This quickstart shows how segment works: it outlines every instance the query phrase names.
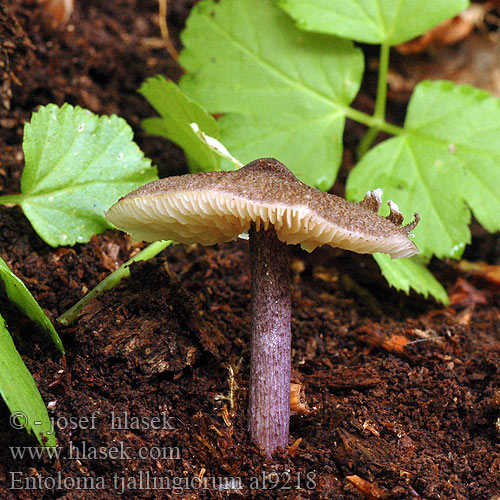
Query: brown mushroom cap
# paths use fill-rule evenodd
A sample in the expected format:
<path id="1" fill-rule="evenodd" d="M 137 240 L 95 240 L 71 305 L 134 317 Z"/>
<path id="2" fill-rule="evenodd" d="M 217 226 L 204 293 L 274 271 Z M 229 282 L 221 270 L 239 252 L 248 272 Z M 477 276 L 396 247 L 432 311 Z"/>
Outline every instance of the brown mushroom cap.
<path id="1" fill-rule="evenodd" d="M 418 249 L 408 236 L 418 221 L 418 213 L 413 224 L 401 227 L 402 217 L 391 205 L 391 213 L 387 218 L 377 215 L 381 200 L 375 192 L 369 192 L 361 203 L 353 203 L 311 187 L 298 180 L 289 169 L 274 159 L 259 159 L 236 171 L 198 173 L 166 178 L 148 184 L 128 194 L 112 206 L 106 214 L 107 219 L 118 228 L 130 233 L 134 239 L 150 241 L 168 239 L 181 243 L 197 243 L 211 245 L 234 240 L 242 233 L 248 232 L 252 221 L 258 228 L 274 226 L 279 240 L 291 244 L 299 244 L 308 251 L 325 244 L 361 253 L 381 252 L 390 254 L 392 258 L 408 257 L 418 253 Z"/>

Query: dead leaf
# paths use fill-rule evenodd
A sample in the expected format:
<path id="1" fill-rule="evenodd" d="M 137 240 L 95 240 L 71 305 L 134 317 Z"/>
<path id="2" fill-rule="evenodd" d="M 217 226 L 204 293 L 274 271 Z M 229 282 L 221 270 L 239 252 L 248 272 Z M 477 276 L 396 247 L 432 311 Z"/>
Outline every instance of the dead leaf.
<path id="1" fill-rule="evenodd" d="M 484 24 L 484 19 L 489 10 L 495 7 L 491 3 L 481 4 L 474 3 L 456 16 L 441 23 L 417 38 L 396 46 L 396 50 L 402 54 L 413 54 L 422 52 L 430 46 L 434 46 L 453 45 L 468 37 L 476 25 Z"/>
<path id="2" fill-rule="evenodd" d="M 73 11 L 74 5 L 73 0 L 41 0 L 40 4 L 41 3 L 45 11 L 56 21 L 60 24 L 64 24 L 67 23 Z"/>
<path id="3" fill-rule="evenodd" d="M 356 330 L 357 335 L 360 333 L 365 334 L 360 336 L 361 340 L 367 343 L 371 347 L 375 347 L 380 348 L 394 355 L 407 357 L 409 355 L 405 350 L 406 347 L 411 341 L 405 336 L 401 334 L 395 334 L 385 333 L 383 328 L 378 323 L 372 323 L 362 326 Z"/>
<path id="4" fill-rule="evenodd" d="M 492 283 L 500 286 L 500 265 L 490 265 L 483 262 L 470 262 L 465 260 L 461 260 L 458 264 L 458 268 L 463 271 L 468 272 L 472 272 L 481 276 L 485 278 Z"/>
<path id="5" fill-rule="evenodd" d="M 374 484 L 367 481 L 356 475 L 352 475 L 345 478 L 358 489 L 367 499 L 372 500 L 380 500 L 387 499 L 391 496 L 389 493 L 383 490 Z"/>
<path id="6" fill-rule="evenodd" d="M 290 398 L 290 411 L 295 414 L 300 415 L 309 415 L 312 411 L 308 407 L 305 401 L 304 389 L 303 384 L 299 383 L 290 383 L 290 390 L 291 391 Z"/>
<path id="7" fill-rule="evenodd" d="M 488 303 L 487 299 L 484 293 L 476 288 L 463 278 L 459 277 L 450 291 L 450 303 L 451 305 L 465 308 L 473 304 L 482 304 L 484 305 Z"/>

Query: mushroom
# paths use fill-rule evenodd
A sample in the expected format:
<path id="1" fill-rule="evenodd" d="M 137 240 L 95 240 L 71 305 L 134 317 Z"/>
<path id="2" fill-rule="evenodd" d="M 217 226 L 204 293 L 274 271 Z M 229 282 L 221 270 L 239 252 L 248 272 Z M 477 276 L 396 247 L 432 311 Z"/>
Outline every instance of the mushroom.
<path id="1" fill-rule="evenodd" d="M 291 307 L 287 244 L 300 244 L 307 252 L 325 244 L 361 253 L 384 252 L 394 258 L 409 257 L 419 252 L 408 236 L 419 220 L 418 213 L 411 225 L 401 226 L 403 218 L 394 203 L 390 202 L 390 214 L 387 218 L 377 215 L 381 202 L 381 190 L 369 191 L 361 203 L 353 203 L 311 187 L 298 180 L 288 168 L 273 158 L 264 158 L 252 162 L 237 171 L 196 173 L 162 179 L 139 188 L 119 200 L 106 214 L 108 220 L 116 227 L 130 233 L 134 239 L 149 241 L 171 239 L 179 243 L 212 245 L 233 240 L 243 233 L 249 233 L 251 274 L 251 351 L 248 425 L 251 437 L 269 456 L 279 447 L 285 448 L 288 444 L 290 409 L 291 345 Z"/>

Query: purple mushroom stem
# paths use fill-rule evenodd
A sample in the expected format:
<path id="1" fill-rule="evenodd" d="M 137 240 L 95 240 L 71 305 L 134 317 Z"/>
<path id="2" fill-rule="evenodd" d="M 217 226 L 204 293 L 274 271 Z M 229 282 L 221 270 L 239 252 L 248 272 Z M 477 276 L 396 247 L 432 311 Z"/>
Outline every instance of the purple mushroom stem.
<path id="1" fill-rule="evenodd" d="M 288 443 L 290 412 L 291 348 L 291 309 L 289 269 L 286 244 L 278 239 L 276 232 L 272 226 L 267 230 L 256 231 L 254 224 L 249 232 L 251 275 L 251 307 L 252 311 L 251 334 L 250 387 L 248 423 L 252 440 L 262 447 L 269 457 L 278 447 L 286 448 Z"/>

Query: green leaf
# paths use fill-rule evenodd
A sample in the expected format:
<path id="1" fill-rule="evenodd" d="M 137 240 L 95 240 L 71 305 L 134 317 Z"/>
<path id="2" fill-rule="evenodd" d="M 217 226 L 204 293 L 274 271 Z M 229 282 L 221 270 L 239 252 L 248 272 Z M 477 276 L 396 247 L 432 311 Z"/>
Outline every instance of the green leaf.
<path id="1" fill-rule="evenodd" d="M 297 21 L 297 26 L 305 30 L 336 35 L 367 43 L 396 45 L 407 41 L 422 34 L 443 21 L 457 14 L 469 5 L 469 0 L 344 0 L 340 1 L 324 0 L 280 0 L 280 6 Z"/>
<path id="2" fill-rule="evenodd" d="M 161 116 L 143 120 L 142 124 L 147 133 L 164 137 L 175 143 L 185 151 L 193 171 L 202 171 L 219 170 L 219 157 L 205 143 L 201 141 L 191 126 L 191 123 L 196 123 L 202 132 L 214 138 L 219 138 L 219 128 L 215 119 L 205 111 L 203 107 L 180 90 L 176 84 L 167 80 L 162 75 L 157 75 L 146 80 L 142 85 L 139 91 Z"/>
<path id="3" fill-rule="evenodd" d="M 117 116 L 99 117 L 86 110 L 65 104 L 61 109 L 51 104 L 40 109 L 25 127 L 23 146 L 26 164 L 21 179 L 21 195 L 7 198 L 19 204 L 39 235 L 48 243 L 53 246 L 87 242 L 94 235 L 110 227 L 104 216 L 105 211 L 121 196 L 146 183 L 157 179 L 156 171 L 133 141 L 132 131 L 125 121 Z"/>
<path id="4" fill-rule="evenodd" d="M 23 426 L 30 433 L 34 433 L 41 446 L 52 447 L 57 445 L 46 407 L 37 388 L 34 380 L 16 349 L 13 341 L 5 326 L 4 319 L 0 315 L 0 394 L 12 414 L 12 418 L 16 417 L 20 427 Z"/>
<path id="5" fill-rule="evenodd" d="M 410 102 L 403 135 L 384 142 L 367 153 L 350 174 L 347 184 L 347 196 L 351 199 L 361 199 L 366 190 L 383 187 L 385 199 L 393 199 L 408 217 L 416 210 L 421 214 L 421 222 L 415 230 L 415 242 L 424 255 L 431 256 L 459 258 L 470 237 L 468 226 L 470 219 L 470 208 L 481 224 L 491 232 L 500 229 L 500 121 L 500 101 L 485 92 L 466 85 L 456 85 L 450 82 L 422 82 L 416 88 Z"/>
<path id="6" fill-rule="evenodd" d="M 273 156 L 282 161 L 304 182 L 325 189 L 332 185 L 341 159 L 343 131 L 347 106 L 358 92 L 363 70 L 362 52 L 347 40 L 301 32 L 286 15 L 269 0 L 222 0 L 218 3 L 207 0 L 198 3 L 193 9 L 181 38 L 185 48 L 179 60 L 188 73 L 181 80 L 181 88 L 189 93 L 211 113 L 225 113 L 218 122 L 221 129 L 220 141 L 242 162 L 246 163 L 259 157 Z"/>
<path id="7" fill-rule="evenodd" d="M 380 268 L 383 275 L 390 285 L 409 294 L 410 288 L 423 295 L 427 298 L 429 294 L 442 303 L 448 305 L 449 301 L 446 291 L 425 266 L 421 258 L 417 256 L 409 259 L 397 259 L 391 260 L 389 256 L 385 254 L 374 254 L 374 257 Z"/>
<path id="8" fill-rule="evenodd" d="M 425 256 L 436 255 L 441 258 L 448 256 L 458 257 L 470 239 L 468 224 L 470 220 L 470 214 L 457 188 L 462 184 L 462 172 L 446 146 L 439 146 L 435 142 L 414 137 L 408 134 L 384 142 L 368 152 L 351 172 L 346 185 L 346 198 L 353 200 L 361 200 L 365 192 L 380 187 L 384 192 L 383 201 L 392 200 L 397 203 L 405 217 L 405 223 L 410 222 L 414 211 L 421 215 L 421 221 L 414 231 L 416 245 Z M 386 206 L 384 215 L 389 212 Z"/>
<path id="9" fill-rule="evenodd" d="M 61 341 L 55 329 L 50 321 L 25 285 L 10 269 L 4 260 L 0 257 L 0 278 L 4 284 L 6 293 L 10 301 L 11 301 L 33 321 L 39 325 L 41 329 L 49 335 L 60 352 L 64 354 L 64 349 Z"/>
<path id="10" fill-rule="evenodd" d="M 451 82 L 442 81 L 438 82 L 422 82 L 417 86 L 411 100 L 405 126 L 417 144 L 420 138 L 422 148 L 426 138 L 434 143 L 435 154 L 450 162 L 462 175 L 455 175 L 461 182 L 455 187 L 459 194 L 468 204 L 477 220 L 491 233 L 500 229 L 500 99 L 493 97 L 487 92 L 468 85 L 457 85 Z M 449 183 L 455 179 L 443 175 L 440 179 L 442 190 L 450 189 Z M 451 204 L 446 207 L 447 212 L 453 212 L 454 206 Z M 432 169 L 432 165 L 428 165 L 427 170 Z"/>

